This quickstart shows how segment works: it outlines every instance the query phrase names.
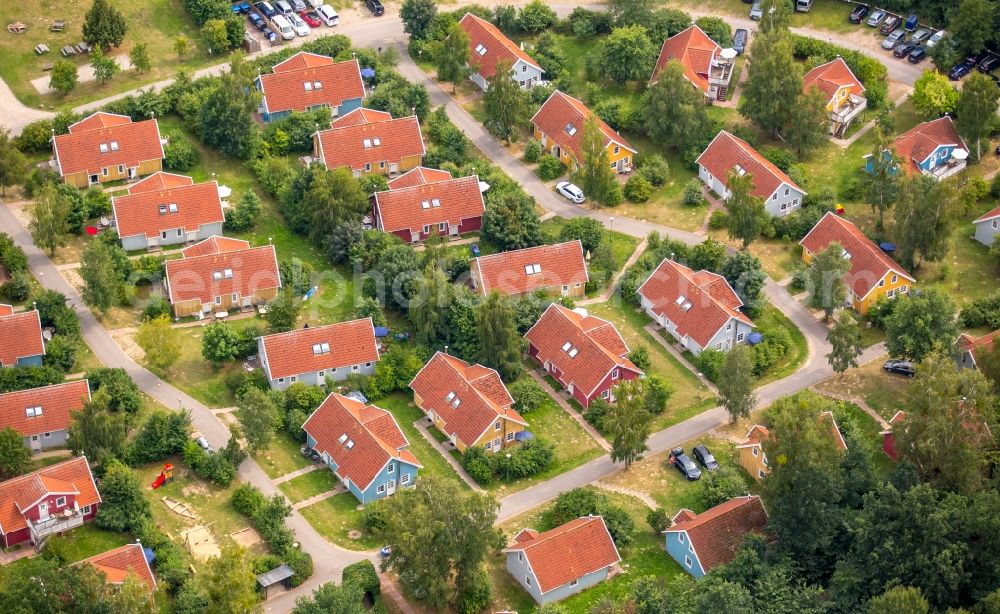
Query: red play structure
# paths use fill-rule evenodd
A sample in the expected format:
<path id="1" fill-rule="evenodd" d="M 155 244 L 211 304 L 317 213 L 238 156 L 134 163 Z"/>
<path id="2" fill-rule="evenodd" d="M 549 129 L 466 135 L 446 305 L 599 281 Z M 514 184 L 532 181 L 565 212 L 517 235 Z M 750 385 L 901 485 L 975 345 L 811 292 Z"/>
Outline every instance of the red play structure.
<path id="1" fill-rule="evenodd" d="M 159 475 L 151 485 L 152 489 L 156 489 L 167 483 L 171 483 L 173 479 L 172 475 L 173 471 L 173 465 L 170 463 L 165 463 L 163 469 Z"/>

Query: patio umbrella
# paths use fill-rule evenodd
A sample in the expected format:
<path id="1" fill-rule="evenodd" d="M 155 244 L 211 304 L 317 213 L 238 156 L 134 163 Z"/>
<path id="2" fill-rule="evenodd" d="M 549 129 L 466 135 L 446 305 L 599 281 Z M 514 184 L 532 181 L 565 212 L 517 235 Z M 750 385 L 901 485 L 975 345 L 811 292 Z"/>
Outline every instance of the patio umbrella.
<path id="1" fill-rule="evenodd" d="M 375 69 L 366 67 L 361 69 L 360 73 L 362 78 L 369 79 L 375 77 L 376 73 Z"/>
<path id="2" fill-rule="evenodd" d="M 218 185 L 218 191 L 220 199 L 224 200 L 228 198 L 232 193 L 232 189 L 224 185 Z"/>

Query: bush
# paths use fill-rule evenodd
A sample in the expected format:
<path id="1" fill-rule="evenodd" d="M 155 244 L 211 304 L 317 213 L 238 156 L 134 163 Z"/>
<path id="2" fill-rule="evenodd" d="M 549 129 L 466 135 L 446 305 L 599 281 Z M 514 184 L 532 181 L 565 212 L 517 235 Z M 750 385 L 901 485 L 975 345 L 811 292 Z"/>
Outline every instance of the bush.
<path id="1" fill-rule="evenodd" d="M 462 466 L 474 481 L 484 486 L 491 484 L 493 474 L 489 458 L 484 449 L 479 446 L 468 447 L 462 457 Z"/>
<path id="2" fill-rule="evenodd" d="M 701 498 L 706 508 L 711 508 L 735 497 L 747 495 L 749 491 L 747 485 L 739 471 L 729 466 L 722 466 L 715 471 L 706 472 L 703 476 Z"/>
<path id="3" fill-rule="evenodd" d="M 797 268 L 792 273 L 792 280 L 788 287 L 796 293 L 805 291 L 809 282 L 809 272 L 807 268 Z"/>
<path id="4" fill-rule="evenodd" d="M 514 401 L 514 409 L 523 415 L 535 411 L 543 404 L 548 401 L 548 396 L 544 389 L 534 379 L 528 378 L 524 378 L 515 382 L 509 387 L 509 391 Z"/>
<path id="5" fill-rule="evenodd" d="M 183 461 L 200 477 L 214 482 L 224 488 L 228 486 L 235 478 L 237 473 L 236 466 L 221 453 L 209 454 L 193 441 L 189 440 L 185 445 L 182 454 Z"/>
<path id="6" fill-rule="evenodd" d="M 594 399 L 583 414 L 586 421 L 602 432 L 605 430 L 604 423 L 604 419 L 610 408 L 608 404 L 601 399 Z"/>
<path id="7" fill-rule="evenodd" d="M 466 570 L 458 576 L 462 581 L 458 582 L 457 589 L 457 609 L 460 614 L 478 614 L 491 604 L 492 596 L 492 584 L 489 574 L 481 567 L 474 570 Z"/>
<path id="8" fill-rule="evenodd" d="M 142 399 L 138 388 L 129 375 L 122 368 L 109 368 L 103 367 L 87 371 L 85 375 L 93 392 L 101 389 L 106 390 L 111 398 L 109 409 L 117 412 L 121 411 L 131 414 L 137 413 L 142 403 Z"/>
<path id="9" fill-rule="evenodd" d="M 703 185 L 699 179 L 695 177 L 689 180 L 684 186 L 682 194 L 682 201 L 684 205 L 691 206 L 700 206 L 706 203 L 706 199 L 703 190 Z"/>
<path id="10" fill-rule="evenodd" d="M 342 576 L 342 584 L 350 583 L 362 589 L 371 599 L 380 595 L 380 583 L 377 571 L 371 561 L 367 560 L 362 561 L 349 565 L 343 569 Z"/>
<path id="11" fill-rule="evenodd" d="M 177 171 L 186 171 L 191 169 L 198 163 L 200 156 L 197 150 L 189 140 L 179 135 L 175 134 L 170 136 L 169 142 L 164 149 L 164 165 L 167 169 Z"/>
<path id="12" fill-rule="evenodd" d="M 704 376 L 709 380 L 716 383 L 725 360 L 725 354 L 715 349 L 710 348 L 704 350 L 695 360 L 695 365 Z"/>
<path id="13" fill-rule="evenodd" d="M 1000 198 L 1000 173 L 996 174 L 990 184 L 990 194 L 995 197 Z"/>
<path id="14" fill-rule="evenodd" d="M 661 187 L 665 184 L 669 177 L 669 166 L 666 160 L 660 154 L 648 154 L 641 157 L 638 165 L 639 173 L 655 187 Z"/>
<path id="15" fill-rule="evenodd" d="M 74 336 L 59 335 L 55 335 L 50 341 L 45 344 L 45 355 L 43 359 L 45 365 L 50 366 L 66 373 L 70 372 L 76 361 L 76 357 L 80 346 L 79 338 Z"/>
<path id="16" fill-rule="evenodd" d="M 366 505 L 362 511 L 362 520 L 364 528 L 371 533 L 378 534 L 385 530 L 389 514 L 388 508 L 379 501 Z"/>
<path id="17" fill-rule="evenodd" d="M 523 157 L 523 160 L 528 163 L 533 163 L 538 162 L 542 155 L 543 151 L 541 144 L 537 141 L 531 138 L 525 145 Z"/>
<path id="18" fill-rule="evenodd" d="M 651 361 L 648 348 L 644 345 L 640 345 L 633 350 L 628 354 L 628 359 L 639 368 L 644 371 L 649 369 L 651 365 Z"/>
<path id="19" fill-rule="evenodd" d="M 783 326 L 777 326 L 760 330 L 763 340 L 753 347 L 754 365 L 754 374 L 759 377 L 786 357 L 792 345 L 791 336 L 788 330 Z"/>
<path id="20" fill-rule="evenodd" d="M 540 158 L 538 167 L 536 172 L 540 179 L 547 181 L 553 180 L 563 175 L 566 171 L 565 165 L 556 157 L 549 155 L 545 155 Z"/>
<path id="21" fill-rule="evenodd" d="M 14 303 L 19 303 L 27 300 L 30 295 L 32 288 L 33 279 L 30 274 L 25 271 L 18 271 L 11 276 L 11 279 L 4 283 L 0 288 L 0 296 Z"/>
<path id="22" fill-rule="evenodd" d="M 646 518 L 647 522 L 656 534 L 659 535 L 670 526 L 670 519 L 666 511 L 662 508 L 659 507 L 654 510 L 650 510 L 647 514 Z"/>
<path id="23" fill-rule="evenodd" d="M 155 411 L 148 416 L 134 438 L 128 445 L 125 456 L 130 466 L 139 466 L 162 460 L 169 456 L 181 453 L 190 439 L 191 419 L 189 412 L 177 412 Z"/>
<path id="24" fill-rule="evenodd" d="M 627 179 L 624 189 L 624 194 L 625 198 L 632 202 L 639 203 L 647 202 L 652 196 L 654 189 L 653 185 L 641 174 L 636 174 Z"/>
<path id="25" fill-rule="evenodd" d="M 776 147 L 765 147 L 760 152 L 766 159 L 783 171 L 787 173 L 792 166 L 797 162 L 795 155 L 790 151 Z"/>
<path id="26" fill-rule="evenodd" d="M 708 227 L 712 230 L 718 230 L 727 228 L 729 215 L 725 210 L 715 210 L 710 217 Z"/>
<path id="27" fill-rule="evenodd" d="M 287 549 L 284 556 L 286 562 L 294 573 L 290 580 L 290 587 L 298 587 L 312 575 L 314 567 L 312 558 L 309 553 L 295 549 Z"/>
<path id="28" fill-rule="evenodd" d="M 253 485 L 245 483 L 235 489 L 232 496 L 231 503 L 236 511 L 248 517 L 252 517 L 258 513 L 266 503 L 266 499 L 260 490 Z"/>
<path id="29" fill-rule="evenodd" d="M 261 212 L 262 206 L 260 199 L 251 189 L 242 194 L 236 205 L 225 210 L 224 229 L 231 232 L 246 232 L 253 228 L 256 224 Z"/>
<path id="30" fill-rule="evenodd" d="M 959 315 L 959 320 L 962 327 L 969 328 L 989 328 L 993 330 L 1000 328 L 1000 292 L 989 296 L 974 300 L 966 305 L 961 311 Z"/>
<path id="31" fill-rule="evenodd" d="M 44 119 L 32 122 L 25 126 L 21 133 L 14 140 L 15 146 L 21 151 L 25 153 L 31 153 L 47 151 L 51 151 L 51 141 L 53 126 L 52 120 Z"/>
<path id="32" fill-rule="evenodd" d="M 491 456 L 493 473 L 505 480 L 514 480 L 535 475 L 544 471 L 550 466 L 554 457 L 554 446 L 538 438 L 528 440 L 504 453 L 497 453 Z"/>
<path id="33" fill-rule="evenodd" d="M 155 296 L 150 298 L 149 302 L 143 311 L 142 317 L 142 321 L 153 320 L 163 316 L 171 317 L 171 311 L 169 303 L 164 297 L 159 296 Z"/>

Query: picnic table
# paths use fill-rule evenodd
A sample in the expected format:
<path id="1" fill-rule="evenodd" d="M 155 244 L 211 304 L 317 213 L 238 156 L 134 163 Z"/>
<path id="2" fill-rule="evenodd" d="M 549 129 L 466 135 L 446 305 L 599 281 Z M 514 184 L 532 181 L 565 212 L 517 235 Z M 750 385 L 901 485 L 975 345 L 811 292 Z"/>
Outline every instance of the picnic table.
<path id="1" fill-rule="evenodd" d="M 50 49 L 47 45 L 43 43 L 37 44 L 34 49 L 37 55 L 42 55 L 50 51 Z"/>
<path id="2" fill-rule="evenodd" d="M 50 31 L 55 32 L 62 32 L 65 26 L 65 22 L 61 20 L 55 20 L 50 26 Z"/>
<path id="3" fill-rule="evenodd" d="M 26 32 L 28 28 L 28 26 L 22 22 L 15 22 L 7 25 L 7 30 L 12 33 L 18 34 Z"/>
<path id="4" fill-rule="evenodd" d="M 77 49 L 73 46 L 64 46 L 61 50 L 61 54 L 65 57 L 69 57 L 78 53 Z"/>

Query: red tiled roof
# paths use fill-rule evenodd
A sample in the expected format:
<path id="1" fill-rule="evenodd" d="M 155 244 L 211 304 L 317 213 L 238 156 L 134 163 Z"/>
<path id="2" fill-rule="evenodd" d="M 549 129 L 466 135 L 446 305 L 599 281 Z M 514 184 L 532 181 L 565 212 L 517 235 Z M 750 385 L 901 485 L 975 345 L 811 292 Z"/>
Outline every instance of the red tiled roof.
<path id="1" fill-rule="evenodd" d="M 74 458 L 55 464 L 32 473 L 17 477 L 0 483 L 0 534 L 8 534 L 27 527 L 22 511 L 31 507 L 50 491 L 45 485 L 45 481 L 60 488 L 57 492 L 77 493 L 76 502 L 80 508 L 102 501 L 85 457 Z"/>
<path id="2" fill-rule="evenodd" d="M 339 128 L 386 121 L 392 120 L 391 114 L 387 112 L 368 108 L 359 108 L 336 118 L 332 121 L 331 128 Z"/>
<path id="3" fill-rule="evenodd" d="M 692 25 L 681 32 L 665 40 L 663 44 L 650 83 L 656 83 L 659 74 L 672 59 L 680 62 L 684 69 L 684 73 L 688 80 L 699 89 L 707 93 L 709 89 L 708 75 L 712 61 L 717 53 L 721 52 L 721 47 L 714 41 L 697 25 Z"/>
<path id="4" fill-rule="evenodd" d="M 90 117 L 78 123 L 70 133 L 54 136 L 54 147 L 61 176 L 83 172 L 90 174 L 101 174 L 101 169 L 123 165 L 127 168 L 137 167 L 143 162 L 162 159 L 164 155 L 156 119 L 137 122 L 100 119 Z M 100 145 L 106 146 L 107 152 L 101 153 Z"/>
<path id="5" fill-rule="evenodd" d="M 820 413 L 819 417 L 821 421 L 829 421 L 830 429 L 839 450 L 846 451 L 848 448 L 845 440 L 841 432 L 833 414 L 831 411 L 825 411 Z"/>
<path id="6" fill-rule="evenodd" d="M 541 288 L 558 289 L 563 285 L 584 284 L 589 280 L 587 268 L 581 243 L 577 240 L 551 245 L 545 245 L 500 253 L 476 258 L 471 267 L 478 277 L 479 290 L 484 296 L 495 290 L 507 294 L 516 295 L 528 293 Z M 534 265 L 540 266 L 540 272 L 528 274 L 525 269 Z"/>
<path id="7" fill-rule="evenodd" d="M 273 66 L 271 71 L 274 73 L 293 72 L 310 68 L 317 68 L 334 64 L 334 60 L 331 57 L 309 52 L 298 52 L 285 60 Z"/>
<path id="8" fill-rule="evenodd" d="M 303 328 L 288 332 L 262 336 L 264 351 L 271 379 L 350 366 L 377 361 L 379 357 L 371 318 L 366 318 L 322 326 Z M 314 354 L 313 345 L 329 343 L 330 352 Z"/>
<path id="9" fill-rule="evenodd" d="M 225 220 L 216 182 L 212 180 L 207 182 L 158 190 L 151 190 L 112 198 L 112 205 L 118 231 L 120 237 L 143 235 L 149 238 L 159 237 L 161 230 L 170 230 L 182 227 L 185 232 L 197 232 L 203 224 L 221 223 Z M 177 213 L 168 212 L 171 204 L 176 205 Z M 160 212 L 160 205 L 168 207 L 165 213 Z"/>
<path id="10" fill-rule="evenodd" d="M 667 532 L 685 531 L 703 569 L 706 573 L 716 566 L 727 563 L 732 559 L 746 534 L 751 533 L 764 534 L 767 519 L 767 515 L 759 496 L 745 496 L 731 499 L 704 512 L 696 515 L 693 519 L 683 521 L 669 528 Z"/>
<path id="11" fill-rule="evenodd" d="M 0 316 L 0 366 L 13 366 L 17 363 L 17 359 L 45 354 L 45 347 L 43 341 L 39 313 L 35 310 Z"/>
<path id="12" fill-rule="evenodd" d="M 11 305 L 4 304 L 0 304 L 0 317 L 14 314 L 15 312 Z"/>
<path id="13" fill-rule="evenodd" d="M 532 535 L 522 531 L 516 540 L 506 548 L 504 552 L 523 552 L 535 576 L 540 590 L 543 594 L 596 571 L 615 565 L 621 561 L 618 551 L 602 517 L 598 516 L 588 516 L 575 519 L 543 533 Z"/>
<path id="14" fill-rule="evenodd" d="M 918 165 L 929 157 L 941 145 L 955 145 L 968 151 L 968 147 L 958 133 L 953 121 L 949 115 L 935 120 L 922 123 L 896 137 L 894 144 L 895 151 L 904 160 L 910 162 L 905 167 L 909 173 L 920 172 Z"/>
<path id="15" fill-rule="evenodd" d="M 589 117 L 593 116 L 606 138 L 605 147 L 613 141 L 633 153 L 637 151 L 620 135 L 587 108 L 583 102 L 556 89 L 549 97 L 532 118 L 531 122 L 552 141 L 573 155 L 578 162 L 583 161 L 582 142 L 584 125 Z M 571 136 L 566 129 L 571 125 L 575 130 Z"/>
<path id="16" fill-rule="evenodd" d="M 689 337 L 705 349 L 715 335 L 734 318 L 750 326 L 754 325 L 739 309 L 743 304 L 725 279 L 715 274 L 704 271 L 694 272 L 690 268 L 665 258 L 639 288 L 637 292 L 651 303 L 651 309 L 658 315 L 664 315 L 677 326 L 677 335 Z"/>
<path id="17" fill-rule="evenodd" d="M 203 303 L 211 303 L 216 296 L 224 296 L 237 293 L 242 297 L 250 297 L 260 290 L 281 288 L 280 275 L 274 246 L 269 245 L 249 249 L 170 260 L 165 263 L 165 269 L 170 302 L 175 303 L 198 299 Z"/>
<path id="18" fill-rule="evenodd" d="M 245 250 L 250 248 L 250 243 L 247 241 L 225 237 L 220 235 L 214 235 L 189 247 L 182 249 L 181 253 L 184 258 L 190 258 L 213 254 L 219 254 L 232 251 Z"/>
<path id="19" fill-rule="evenodd" d="M 857 296 L 863 298 L 890 272 L 895 272 L 912 282 L 916 281 L 902 267 L 875 245 L 855 225 L 840 216 L 829 211 L 799 243 L 814 256 L 824 250 L 830 243 L 837 242 L 850 256 L 851 267 L 846 280 L 849 289 Z"/>
<path id="20" fill-rule="evenodd" d="M 445 222 L 456 227 L 464 220 L 480 217 L 484 214 L 485 206 L 477 176 L 467 176 L 433 183 L 374 193 L 377 215 L 378 228 L 385 232 L 393 232 L 403 230 L 419 230 L 426 225 L 434 226 Z"/>
<path id="21" fill-rule="evenodd" d="M 466 13 L 459 22 L 460 27 L 469 35 L 470 43 L 470 65 L 476 66 L 476 71 L 485 78 L 489 78 L 495 74 L 496 64 L 502 60 L 507 60 L 512 67 L 519 59 L 541 71 L 542 67 L 491 23 L 471 13 Z M 485 51 L 482 55 L 477 50 L 481 44 Z"/>
<path id="22" fill-rule="evenodd" d="M 135 194 L 143 192 L 167 190 L 168 189 L 193 185 L 193 179 L 190 177 L 166 172 L 162 171 L 158 171 L 139 181 L 128 186 L 127 191 L 130 194 Z"/>
<path id="23" fill-rule="evenodd" d="M 392 190 L 421 185 L 429 184 L 452 179 L 452 174 L 448 171 L 419 166 L 398 176 L 388 182 L 389 189 Z"/>
<path id="24" fill-rule="evenodd" d="M 329 395 L 305 422 L 302 427 L 316 442 L 315 448 L 320 453 L 326 452 L 337 465 L 336 473 L 343 481 L 348 479 L 362 490 L 367 488 L 391 459 L 401 460 L 420 467 L 414 456 L 406 449 L 408 442 L 390 413 L 380 408 L 362 403 L 353 399 L 334 393 Z"/>
<path id="25" fill-rule="evenodd" d="M 355 170 L 363 170 L 366 163 L 370 164 L 372 172 L 383 170 L 378 167 L 380 162 L 386 163 L 386 172 L 390 163 L 399 163 L 404 157 L 423 156 L 426 152 L 422 139 L 419 123 L 415 116 L 344 126 L 338 124 L 333 128 L 319 132 L 320 156 L 328 169 L 334 169 L 345 166 Z M 362 117 L 362 113 L 354 117 Z"/>
<path id="26" fill-rule="evenodd" d="M 966 333 L 962 333 L 959 337 L 957 345 L 959 352 L 971 352 L 977 362 L 981 356 L 992 351 L 993 345 L 995 340 L 1000 337 L 1000 329 L 977 337 L 974 337 Z"/>
<path id="27" fill-rule="evenodd" d="M 78 562 L 73 565 L 90 564 L 105 575 L 107 584 L 123 584 L 131 572 L 152 591 L 156 589 L 156 582 L 152 572 L 143 552 L 143 547 L 138 543 L 132 543 L 113 549 Z"/>
<path id="28" fill-rule="evenodd" d="M 626 357 L 629 350 L 614 325 L 607 321 L 593 316 L 586 316 L 557 304 L 552 303 L 524 336 L 538 351 L 537 357 L 540 362 L 550 361 L 558 367 L 567 383 L 571 382 L 588 396 L 592 393 L 614 368 L 623 368 L 641 374 L 641 370 Z M 577 349 L 576 355 L 571 357 L 568 352 Z M 567 350 L 562 349 L 567 342 L 572 346 Z"/>
<path id="29" fill-rule="evenodd" d="M 835 93 L 842 87 L 849 86 L 851 95 L 860 95 L 866 90 L 841 57 L 834 60 L 816 67 L 806 73 L 803 78 L 803 91 L 808 91 L 809 88 L 814 86 L 820 89 L 826 96 L 828 102 L 832 99 Z"/>
<path id="30" fill-rule="evenodd" d="M 100 111 L 93 114 L 70 125 L 67 129 L 70 134 L 78 134 L 87 131 L 132 123 L 131 118 L 126 115 L 116 114 Z"/>
<path id="31" fill-rule="evenodd" d="M 453 434 L 467 445 L 472 446 L 500 417 L 527 426 L 526 421 L 512 408 L 513 400 L 496 371 L 477 364 L 473 365 L 453 356 L 438 351 L 417 374 L 410 383 L 410 387 L 421 399 L 421 409 L 426 412 L 433 411 L 445 422 L 444 430 L 449 436 Z M 456 399 L 460 402 L 458 407 L 453 406 Z"/>
<path id="32" fill-rule="evenodd" d="M 745 141 L 722 129 L 695 162 L 705 168 L 719 181 L 726 183 L 730 172 L 735 170 L 738 165 L 747 173 L 753 176 L 753 195 L 766 200 L 784 183 L 797 190 L 804 192 L 794 181 L 764 157 Z"/>
<path id="33" fill-rule="evenodd" d="M 83 408 L 84 404 L 91 399 L 87 380 L 82 380 L 0 394 L 0 429 L 11 427 L 23 436 L 36 435 L 40 433 L 66 430 L 71 420 L 71 413 Z M 41 416 L 27 417 L 26 408 L 41 407 L 42 411 Z"/>
<path id="34" fill-rule="evenodd" d="M 750 444 L 759 444 L 761 443 L 770 436 L 769 430 L 764 426 L 755 424 L 751 428 L 746 436 L 746 440 L 743 445 Z"/>
<path id="35" fill-rule="evenodd" d="M 318 105 L 328 105 L 332 108 L 338 107 L 346 100 L 365 98 L 365 91 L 357 59 L 334 63 L 331 58 L 327 63 L 297 69 L 286 66 L 272 73 L 259 75 L 259 83 L 267 110 L 271 113 L 286 111 L 303 111 Z"/>
<path id="36" fill-rule="evenodd" d="M 972 222 L 976 224 L 983 222 L 989 221 L 1000 217 L 1000 205 L 986 213 Z"/>

